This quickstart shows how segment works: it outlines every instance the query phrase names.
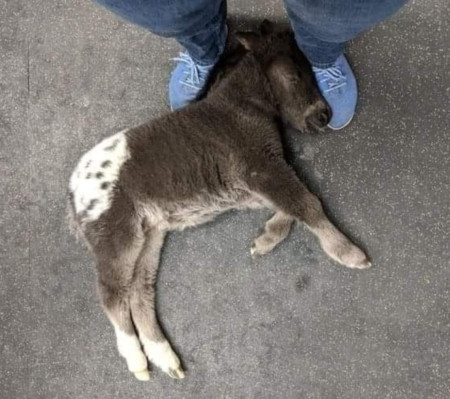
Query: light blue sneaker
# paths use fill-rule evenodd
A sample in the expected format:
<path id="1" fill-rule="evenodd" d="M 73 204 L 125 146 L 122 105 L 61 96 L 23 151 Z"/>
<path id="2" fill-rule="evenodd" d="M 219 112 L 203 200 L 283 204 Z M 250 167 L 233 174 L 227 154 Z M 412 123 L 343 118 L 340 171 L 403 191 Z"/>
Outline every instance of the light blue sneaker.
<path id="1" fill-rule="evenodd" d="M 355 77 L 351 68 L 345 56 L 341 55 L 330 68 L 323 68 L 313 67 L 313 71 L 320 91 L 322 95 L 329 105 L 332 112 L 332 118 L 327 126 L 334 130 L 338 130 L 347 126 L 351 121 L 355 112 L 357 101 L 357 86 Z"/>
<path id="2" fill-rule="evenodd" d="M 179 62 L 178 63 L 172 73 L 169 83 L 169 101 L 171 110 L 179 109 L 196 100 L 201 94 L 207 82 L 208 78 L 216 63 L 209 65 L 201 65 L 195 62 L 191 56 L 186 52 L 178 54 L 180 55 L 172 60 Z"/>

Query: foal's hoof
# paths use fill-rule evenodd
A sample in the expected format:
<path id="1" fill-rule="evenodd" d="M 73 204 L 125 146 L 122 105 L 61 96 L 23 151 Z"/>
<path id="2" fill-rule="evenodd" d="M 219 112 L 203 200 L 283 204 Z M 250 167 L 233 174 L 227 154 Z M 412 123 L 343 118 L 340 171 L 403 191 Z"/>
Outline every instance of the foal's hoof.
<path id="1" fill-rule="evenodd" d="M 148 370 L 141 370 L 143 371 L 134 372 L 134 377 L 140 381 L 149 381 L 150 379 L 150 375 Z"/>
<path id="2" fill-rule="evenodd" d="M 344 252 L 341 256 L 341 263 L 350 268 L 355 269 L 366 269 L 371 268 L 372 264 L 365 253 L 359 248 L 352 244 L 349 251 Z"/>
<path id="3" fill-rule="evenodd" d="M 331 258 L 335 260 L 339 263 L 349 268 L 356 269 L 366 269 L 371 267 L 372 265 L 366 254 L 358 247 L 347 240 L 341 240 L 343 241 L 333 242 L 326 241 L 322 242 L 322 246 L 325 251 Z"/>
<path id="4" fill-rule="evenodd" d="M 251 256 L 254 258 L 265 255 L 272 251 L 272 250 L 275 245 L 271 243 L 268 242 L 264 243 L 260 236 L 253 241 L 253 242 L 250 249 Z M 268 241 L 267 238 L 266 241 Z"/>
<path id="5" fill-rule="evenodd" d="M 252 257 L 257 257 L 259 255 L 256 244 L 254 241 L 251 246 L 250 251 Z"/>
<path id="6" fill-rule="evenodd" d="M 372 263 L 367 259 L 365 259 L 365 260 L 353 266 L 354 268 L 359 269 L 367 269 L 371 267 L 372 265 Z"/>
<path id="7" fill-rule="evenodd" d="M 176 369 L 169 369 L 167 370 L 167 374 L 172 378 L 177 379 L 181 379 L 185 378 L 185 374 L 184 370 L 180 367 Z"/>

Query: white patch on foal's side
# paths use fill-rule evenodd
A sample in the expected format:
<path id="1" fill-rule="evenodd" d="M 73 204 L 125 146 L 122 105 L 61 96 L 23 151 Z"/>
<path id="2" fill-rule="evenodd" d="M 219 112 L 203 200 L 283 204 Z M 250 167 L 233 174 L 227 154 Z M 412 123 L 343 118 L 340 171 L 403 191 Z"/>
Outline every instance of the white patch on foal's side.
<path id="1" fill-rule="evenodd" d="M 121 167 L 130 157 L 125 133 L 126 129 L 116 134 L 105 139 L 83 155 L 73 173 L 70 180 L 70 191 L 72 192 L 75 212 L 78 216 L 82 212 L 83 221 L 90 221 L 98 219 L 111 205 L 111 198 L 113 189 L 118 179 Z"/>

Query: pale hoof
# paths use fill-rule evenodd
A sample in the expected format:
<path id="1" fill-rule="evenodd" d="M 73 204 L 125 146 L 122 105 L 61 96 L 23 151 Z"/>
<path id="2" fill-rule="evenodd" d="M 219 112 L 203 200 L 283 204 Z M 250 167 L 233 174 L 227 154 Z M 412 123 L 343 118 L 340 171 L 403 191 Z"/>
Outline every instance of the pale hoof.
<path id="1" fill-rule="evenodd" d="M 176 379 L 181 379 L 185 378 L 185 374 L 184 370 L 180 367 L 177 369 L 168 369 L 166 372 L 171 378 Z"/>
<path id="2" fill-rule="evenodd" d="M 330 242 L 322 242 L 322 246 L 325 251 L 331 258 L 335 260 L 339 263 L 349 268 L 356 269 L 366 269 L 371 267 L 372 265 L 366 254 L 358 247 L 347 240 L 346 241 L 328 243 Z"/>
<path id="3" fill-rule="evenodd" d="M 367 259 L 363 261 L 350 267 L 357 269 L 367 269 L 371 267 L 372 265 L 372 263 Z"/>
<path id="4" fill-rule="evenodd" d="M 250 249 L 251 256 L 254 257 L 258 256 L 259 254 L 257 250 L 257 247 L 255 242 L 253 242 Z"/>
<path id="5" fill-rule="evenodd" d="M 348 251 L 344 252 L 340 257 L 340 262 L 347 267 L 354 269 L 366 269 L 371 267 L 372 265 L 364 252 L 359 248 L 353 245 L 351 245 Z"/>
<path id="6" fill-rule="evenodd" d="M 150 379 L 150 375 L 149 370 L 141 370 L 143 371 L 134 372 L 134 377 L 140 381 L 149 381 Z"/>
<path id="7" fill-rule="evenodd" d="M 267 242 L 264 244 L 260 241 L 262 241 L 260 236 L 258 238 L 254 240 L 252 244 L 250 249 L 251 255 L 254 259 L 256 257 L 265 255 L 272 251 L 275 246 L 275 244 Z"/>

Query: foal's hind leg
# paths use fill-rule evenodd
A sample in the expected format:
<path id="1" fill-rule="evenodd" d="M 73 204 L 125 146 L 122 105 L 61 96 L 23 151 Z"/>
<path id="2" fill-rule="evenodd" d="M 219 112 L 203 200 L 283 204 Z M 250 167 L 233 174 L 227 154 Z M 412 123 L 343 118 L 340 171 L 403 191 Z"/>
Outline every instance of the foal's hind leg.
<path id="1" fill-rule="evenodd" d="M 140 380 L 149 380 L 148 361 L 143 352 L 138 338 L 135 332 L 131 316 L 130 301 L 130 295 L 135 266 L 142 249 L 143 239 L 131 234 L 125 233 L 119 228 L 97 237 L 93 250 L 96 256 L 99 275 L 99 294 L 104 308 L 115 330 L 119 352 L 126 360 L 129 370 Z"/>
<path id="2" fill-rule="evenodd" d="M 290 215 L 286 214 L 281 211 L 277 211 L 273 216 L 273 217 L 266 222 L 264 232 L 253 241 L 251 248 L 251 255 L 263 255 L 270 252 L 281 242 L 286 238 L 289 233 L 294 218 Z"/>
<path id="3" fill-rule="evenodd" d="M 118 351 L 126 360 L 129 370 L 134 374 L 136 378 L 143 381 L 147 381 L 150 377 L 148 369 L 148 362 L 143 352 L 138 338 L 135 332 L 131 318 L 129 302 L 127 295 L 122 295 L 115 289 L 99 282 L 99 292 L 106 313 L 114 328 L 116 336 Z"/>
<path id="4" fill-rule="evenodd" d="M 165 232 L 155 229 L 151 229 L 146 233 L 146 237 L 142 252 L 137 263 L 131 298 L 131 306 L 133 318 L 146 354 L 150 361 L 159 367 L 172 378 L 184 378 L 185 374 L 181 366 L 180 360 L 172 349 L 170 344 L 162 332 L 157 319 L 155 304 L 155 285 L 159 263 L 160 252 L 165 236 Z"/>
<path id="5" fill-rule="evenodd" d="M 247 182 L 250 188 L 270 202 L 276 210 L 280 210 L 302 222 L 317 236 L 324 251 L 332 258 L 338 262 L 350 268 L 364 269 L 372 266 L 364 252 L 356 246 L 330 222 L 323 211 L 322 206 L 318 198 L 310 192 L 307 188 L 298 178 L 292 168 L 282 161 L 276 162 L 267 162 L 255 172 L 251 173 Z"/>

